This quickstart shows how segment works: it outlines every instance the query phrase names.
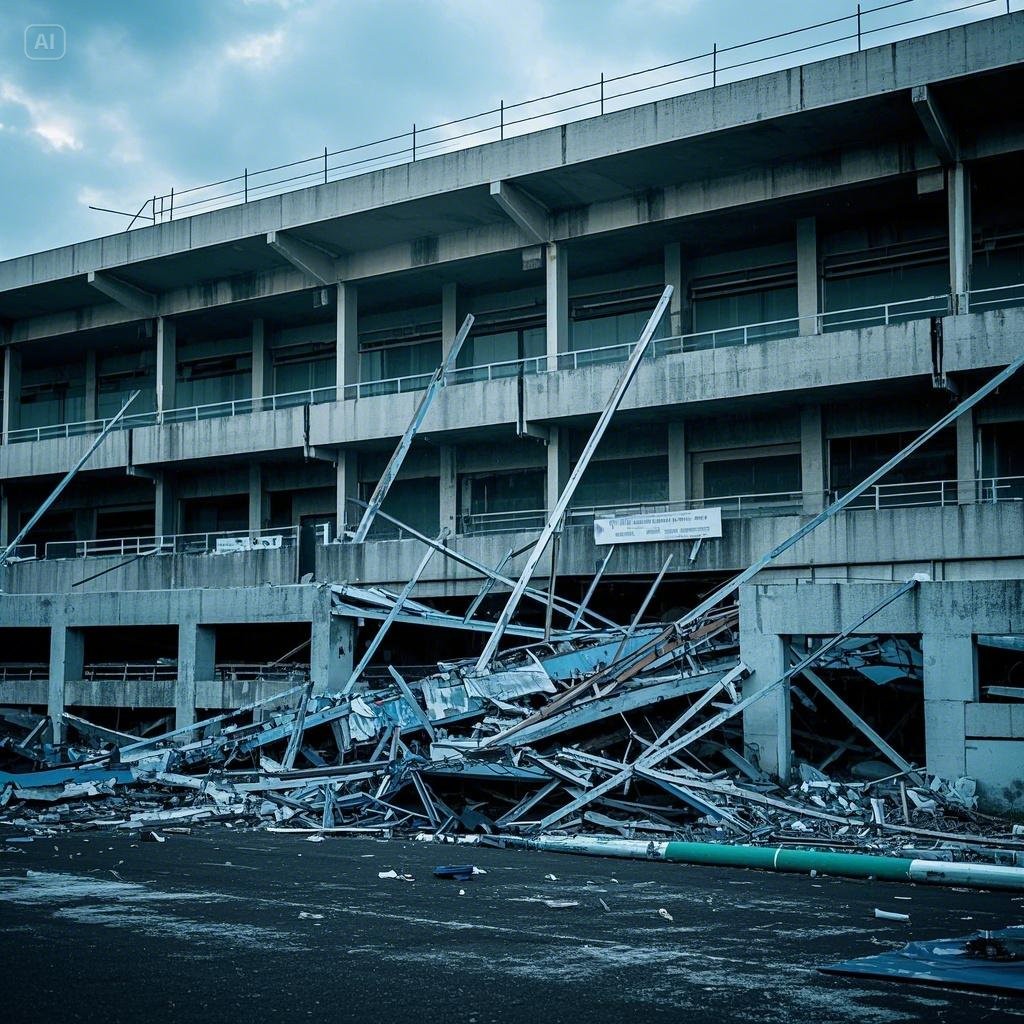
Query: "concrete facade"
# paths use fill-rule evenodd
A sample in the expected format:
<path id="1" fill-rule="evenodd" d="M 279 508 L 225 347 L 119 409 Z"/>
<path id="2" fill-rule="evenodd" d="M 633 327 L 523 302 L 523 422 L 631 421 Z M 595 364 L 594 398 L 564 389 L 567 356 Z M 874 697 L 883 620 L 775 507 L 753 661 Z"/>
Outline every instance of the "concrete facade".
<path id="1" fill-rule="evenodd" d="M 593 543 L 593 511 L 721 506 L 724 536 L 693 545 L 640 544 L 618 548 L 606 569 L 611 584 L 644 586 L 673 553 L 664 608 L 680 605 L 773 547 L 1019 353 L 1024 321 L 1024 135 L 1002 98 L 1024 90 L 1024 13 L 1015 13 L 220 210 L 0 262 L 0 539 L 7 543 L 133 389 L 137 403 L 0 574 L 1 702 L 39 707 L 164 708 L 185 724 L 201 709 L 245 703 L 265 684 L 230 678 L 222 669 L 241 648 L 234 626 L 274 625 L 289 648 L 300 626 L 308 645 L 299 658 L 320 690 L 342 685 L 364 634 L 329 614 L 327 591 L 310 580 L 401 587 L 423 553 L 384 522 L 361 546 L 343 542 L 437 366 L 468 312 L 476 323 L 404 462 L 386 509 L 488 566 L 530 543 L 566 481 L 642 326 L 666 283 L 675 288 L 667 315 L 565 518 L 556 567 L 560 590 L 580 592 L 605 552 Z M 950 588 L 984 583 L 1010 596 L 1024 572 L 1024 386 L 1013 380 L 842 516 L 830 522 L 763 572 L 764 583 L 832 595 L 923 572 Z M 1017 714 L 964 691 L 976 633 L 970 614 L 923 628 L 928 767 L 944 775 L 985 772 L 988 755 L 1005 765 Z M 174 662 L 174 677 L 93 685 L 84 676 L 105 650 L 94 629 L 137 626 L 142 662 Z M 768 770 L 786 776 L 793 741 L 785 701 L 761 704 L 746 722 L 748 744 Z M 785 636 L 812 630 L 763 625 L 743 599 L 742 649 L 758 667 L 749 688 L 782 671 Z M 438 555 L 425 570 L 415 596 L 464 609 L 481 584 L 480 575 Z M 32 630 L 48 630 L 48 683 L 19 675 L 18 644 L 35 650 Z M 389 657 L 419 660 L 399 643 Z"/>

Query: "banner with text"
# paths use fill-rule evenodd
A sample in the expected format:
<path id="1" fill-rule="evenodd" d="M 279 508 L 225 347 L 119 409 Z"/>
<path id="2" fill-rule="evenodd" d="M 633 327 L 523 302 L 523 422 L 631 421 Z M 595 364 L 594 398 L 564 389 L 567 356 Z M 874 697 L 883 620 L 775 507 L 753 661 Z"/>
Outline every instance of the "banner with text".
<path id="1" fill-rule="evenodd" d="M 594 534 L 595 544 L 602 545 L 717 538 L 722 536 L 721 507 L 707 508 L 604 518 L 594 517 Z"/>

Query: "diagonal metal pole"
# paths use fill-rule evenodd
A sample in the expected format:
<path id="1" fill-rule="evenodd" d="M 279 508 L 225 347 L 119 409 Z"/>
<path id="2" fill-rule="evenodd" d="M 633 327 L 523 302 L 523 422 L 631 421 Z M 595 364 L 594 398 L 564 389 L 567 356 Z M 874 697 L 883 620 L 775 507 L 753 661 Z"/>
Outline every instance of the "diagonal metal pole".
<path id="1" fill-rule="evenodd" d="M 569 630 L 575 629 L 587 607 L 600 581 L 615 550 L 616 546 L 613 544 L 600 564 L 593 578 L 583 599 L 569 624 Z"/>
<path id="2" fill-rule="evenodd" d="M 636 373 L 657 328 L 668 306 L 674 288 L 667 285 L 622 371 L 585 447 L 565 486 L 560 494 L 511 594 L 475 666 L 478 673 L 486 671 L 494 657 L 502 636 L 517 608 L 543 552 L 564 515 L 586 469 Z"/>
<path id="3" fill-rule="evenodd" d="M 379 647 L 391 626 L 398 617 L 436 549 L 432 545 L 427 550 L 416 569 L 397 597 L 388 613 L 342 690 L 342 694 L 349 693 Z M 448 536 L 448 530 L 444 528 L 439 535 L 437 540 L 438 546 Z"/>
<path id="4" fill-rule="evenodd" d="M 87 450 L 58 484 L 0 556 L 0 567 L 5 564 L 10 555 L 41 518 L 52 506 L 74 477 L 81 469 L 124 415 L 131 404 L 141 392 L 136 390 L 128 398 L 120 410 L 107 424 L 94 440 Z"/>
<path id="5" fill-rule="evenodd" d="M 352 538 L 353 544 L 365 541 L 368 531 L 388 492 L 435 397 L 446 381 L 447 374 L 454 365 L 462 346 L 474 323 L 474 316 L 470 313 L 465 319 L 447 355 L 435 371 L 417 406 L 415 413 L 405 430 L 374 491 Z"/>
<path id="6" fill-rule="evenodd" d="M 612 658 L 612 662 L 617 661 L 626 644 L 635 631 L 673 560 L 674 555 L 670 553 L 665 560 L 660 570 L 644 598 Z"/>

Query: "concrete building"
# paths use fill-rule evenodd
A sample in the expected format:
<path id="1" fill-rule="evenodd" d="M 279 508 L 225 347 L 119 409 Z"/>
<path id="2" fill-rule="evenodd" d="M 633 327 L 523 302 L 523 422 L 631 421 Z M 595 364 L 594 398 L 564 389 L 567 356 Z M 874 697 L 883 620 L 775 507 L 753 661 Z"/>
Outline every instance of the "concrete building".
<path id="1" fill-rule="evenodd" d="M 370 492 L 429 378 L 468 312 L 477 321 L 389 496 L 384 510 L 492 566 L 532 539 L 559 493 L 639 331 L 666 282 L 675 288 L 670 311 L 578 492 L 559 545 L 558 590 L 578 598 L 602 555 L 591 529 L 595 509 L 721 507 L 724 535 L 699 545 L 635 544 L 616 549 L 599 602 L 626 620 L 670 550 L 676 561 L 653 609 L 666 617 L 779 541 L 1020 353 L 1024 330 L 1024 123 L 1010 97 L 1024 95 L 1024 14 L 1015 13 L 511 138 L 0 263 L 2 410 L 0 541 L 6 545 L 133 389 L 142 392 L 127 416 L 0 573 L 0 704 L 128 721 L 130 708 L 175 715 L 178 722 L 270 692 L 266 667 L 287 655 L 325 688 L 343 676 L 363 638 L 356 622 L 332 619 L 323 580 L 401 586 L 420 559 L 423 547 L 380 520 L 364 545 L 334 543 Z M 1022 806 L 1024 704 L 988 694 L 988 686 L 1023 686 L 1020 667 L 977 641 L 978 635 L 1024 635 L 1024 385 L 1013 381 L 916 454 L 850 510 L 787 553 L 741 596 L 742 645 L 752 688 L 780 673 L 788 639 L 834 634 L 887 583 L 923 570 L 932 580 L 870 630 L 908 637 L 923 650 L 924 683 L 902 697 L 923 725 L 916 756 L 937 772 L 975 775 L 991 804 Z M 785 693 L 746 720 L 747 750 L 784 777 L 800 741 Z M 429 564 L 415 595 L 463 610 L 482 581 L 441 556 Z M 388 657 L 400 665 L 479 651 L 480 638 L 451 636 L 424 650 L 399 630 Z"/>

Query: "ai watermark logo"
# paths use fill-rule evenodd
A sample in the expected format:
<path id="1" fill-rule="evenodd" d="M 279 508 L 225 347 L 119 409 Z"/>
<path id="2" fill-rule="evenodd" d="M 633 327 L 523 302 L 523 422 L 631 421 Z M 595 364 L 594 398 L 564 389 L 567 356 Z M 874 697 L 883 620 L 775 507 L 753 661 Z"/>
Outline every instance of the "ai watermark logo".
<path id="1" fill-rule="evenodd" d="M 48 61 L 62 60 L 66 52 L 66 33 L 63 26 L 55 24 L 34 24 L 26 27 L 24 35 L 24 51 L 27 58 L 31 60 Z"/>

